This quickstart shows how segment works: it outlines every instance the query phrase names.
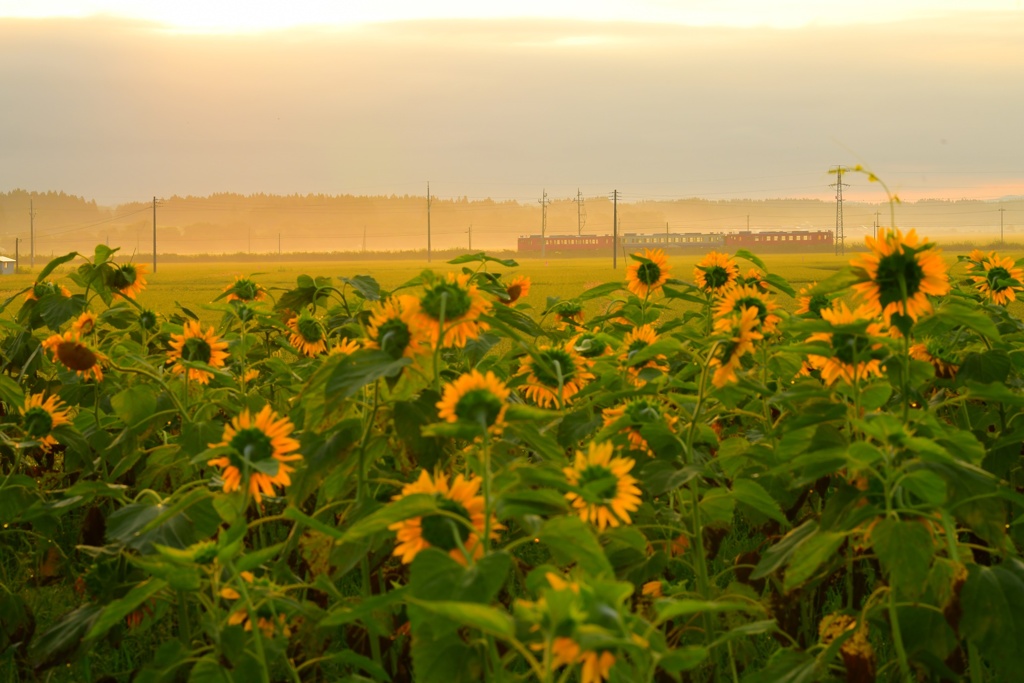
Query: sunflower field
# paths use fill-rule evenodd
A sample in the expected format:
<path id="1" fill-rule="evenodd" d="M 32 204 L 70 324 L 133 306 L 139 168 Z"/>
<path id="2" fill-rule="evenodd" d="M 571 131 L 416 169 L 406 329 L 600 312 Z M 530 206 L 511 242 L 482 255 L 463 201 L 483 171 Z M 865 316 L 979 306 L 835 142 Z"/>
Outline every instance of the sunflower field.
<path id="1" fill-rule="evenodd" d="M 515 262 L 473 253 L 386 291 L 372 276 L 299 277 L 293 289 L 271 290 L 241 275 L 208 307 L 217 320 L 204 323 L 191 312 L 146 309 L 147 270 L 106 247 L 53 259 L 30 288 L 6 301 L 0 350 L 0 680 L 172 682 L 368 681 L 585 683 L 649 681 L 1007 681 L 1024 671 L 1024 494 L 1024 323 L 1011 312 L 1024 281 L 1020 262 L 978 250 L 951 263 L 916 232 L 884 231 L 835 275 L 797 291 L 752 253 L 710 253 L 687 262 L 655 250 L 633 255 L 624 280 L 589 287 L 570 298 L 535 301 Z"/>

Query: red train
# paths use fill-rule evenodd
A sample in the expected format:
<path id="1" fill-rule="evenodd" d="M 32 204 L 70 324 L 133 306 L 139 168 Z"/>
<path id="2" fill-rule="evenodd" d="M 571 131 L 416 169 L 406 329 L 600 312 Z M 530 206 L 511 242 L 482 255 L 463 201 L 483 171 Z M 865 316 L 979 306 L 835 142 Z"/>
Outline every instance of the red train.
<path id="1" fill-rule="evenodd" d="M 715 250 L 731 252 L 743 248 L 755 253 L 787 253 L 826 252 L 835 249 L 834 234 L 831 230 L 778 230 L 774 231 L 741 231 L 734 233 L 685 233 L 647 234 L 627 233 L 619 236 L 619 248 L 624 252 L 632 253 L 646 249 L 662 249 L 669 253 L 686 253 L 701 254 Z M 545 255 L 549 257 L 608 254 L 612 249 L 614 238 L 610 235 L 530 235 L 518 237 L 518 253 L 525 255 Z"/>

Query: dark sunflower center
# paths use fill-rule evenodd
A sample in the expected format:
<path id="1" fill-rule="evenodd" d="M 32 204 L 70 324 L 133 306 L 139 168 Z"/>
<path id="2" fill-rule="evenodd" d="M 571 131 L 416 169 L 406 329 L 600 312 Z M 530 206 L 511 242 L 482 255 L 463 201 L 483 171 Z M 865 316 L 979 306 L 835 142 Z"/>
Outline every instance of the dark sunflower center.
<path id="1" fill-rule="evenodd" d="M 721 288 L 729 282 L 729 274 L 727 270 L 720 266 L 712 266 L 705 269 L 705 281 L 708 288 Z"/>
<path id="2" fill-rule="evenodd" d="M 501 399 L 489 390 L 481 388 L 466 392 L 458 401 L 455 408 L 455 413 L 458 419 L 475 423 L 488 427 L 493 426 L 501 412 L 503 405 Z"/>
<path id="3" fill-rule="evenodd" d="M 627 358 L 632 356 L 639 351 L 649 346 L 649 342 L 641 339 L 637 339 L 630 343 L 627 349 Z"/>
<path id="4" fill-rule="evenodd" d="M 603 354 L 609 345 L 602 341 L 595 336 L 591 335 L 587 335 L 580 338 L 575 345 L 575 351 L 585 358 L 594 358 Z"/>
<path id="5" fill-rule="evenodd" d="M 185 342 L 182 349 L 182 359 L 188 361 L 196 361 L 209 364 L 211 358 L 212 350 L 208 342 L 203 339 L 194 337 L 189 337 Z"/>
<path id="6" fill-rule="evenodd" d="M 297 323 L 297 328 L 301 337 L 306 341 L 314 343 L 323 339 L 323 332 L 321 326 L 315 319 L 308 317 L 301 317 Z"/>
<path id="7" fill-rule="evenodd" d="M 121 290 L 131 286 L 137 281 L 137 272 L 134 266 L 128 265 L 124 265 L 113 272 L 112 283 L 115 288 Z"/>
<path id="8" fill-rule="evenodd" d="M 53 419 L 51 414 L 43 408 L 36 406 L 27 411 L 24 416 L 24 423 L 26 432 L 29 437 L 35 439 L 41 438 L 49 435 L 53 427 Z"/>
<path id="9" fill-rule="evenodd" d="M 57 348 L 57 356 L 62 363 L 66 367 L 72 370 L 83 372 L 92 368 L 97 363 L 97 355 L 83 345 L 72 341 L 63 341 Z"/>
<path id="10" fill-rule="evenodd" d="M 747 308 L 756 308 L 758 320 L 762 322 L 767 317 L 768 311 L 767 307 L 763 300 L 757 297 L 744 297 L 737 300 L 733 309 L 741 312 Z"/>
<path id="11" fill-rule="evenodd" d="M 879 294 L 880 303 L 883 308 L 890 304 L 901 302 L 903 298 L 900 286 L 901 277 L 906 287 L 906 295 L 908 299 L 917 294 L 924 276 L 923 270 L 913 255 L 897 252 L 881 258 L 879 262 L 876 278 Z"/>
<path id="12" fill-rule="evenodd" d="M 1007 288 L 1005 281 L 1009 281 L 1013 278 L 1006 269 L 1000 266 L 996 266 L 987 271 L 986 276 L 990 289 L 996 291 Z"/>
<path id="13" fill-rule="evenodd" d="M 443 316 L 445 320 L 456 320 L 466 315 L 471 310 L 472 302 L 469 293 L 456 285 L 451 283 L 442 283 L 427 291 L 421 301 L 421 307 L 432 319 L 441 320 L 443 308 Z"/>
<path id="14" fill-rule="evenodd" d="M 618 479 L 612 471 L 605 466 L 589 465 L 579 474 L 579 487 L 582 491 L 584 499 L 591 503 L 602 503 L 614 499 L 617 492 Z"/>
<path id="15" fill-rule="evenodd" d="M 637 279 L 642 283 L 649 286 L 655 284 L 661 278 L 661 269 L 656 263 L 646 262 L 640 264 L 637 270 Z"/>
<path id="16" fill-rule="evenodd" d="M 259 428 L 251 427 L 236 432 L 229 445 L 245 462 L 256 463 L 270 459 L 274 451 L 273 445 L 269 436 Z"/>
<path id="17" fill-rule="evenodd" d="M 559 386 L 559 374 L 560 372 L 563 385 L 569 382 L 575 374 L 575 365 L 569 354 L 564 351 L 555 349 L 541 352 L 533 364 L 533 375 L 539 383 L 549 387 L 555 388 Z"/>
<path id="18" fill-rule="evenodd" d="M 382 324 L 378 329 L 378 342 L 382 351 L 383 351 L 395 359 L 400 359 L 408 347 L 411 340 L 411 333 L 407 325 L 399 319 L 390 319 Z"/>
<path id="19" fill-rule="evenodd" d="M 432 546 L 447 551 L 455 550 L 460 543 L 464 545 L 470 534 L 470 528 L 467 524 L 472 520 L 468 510 L 458 502 L 447 499 L 441 499 L 438 505 L 443 511 L 456 515 L 466 522 L 466 524 L 460 523 L 450 517 L 438 514 L 421 517 L 421 536 Z"/>
<path id="20" fill-rule="evenodd" d="M 815 316 L 821 318 L 821 311 L 830 307 L 831 305 L 831 301 L 828 296 L 822 294 L 818 294 L 811 297 L 808 306 L 809 312 Z"/>
<path id="21" fill-rule="evenodd" d="M 519 299 L 522 293 L 522 288 L 520 284 L 515 284 L 508 287 L 506 291 L 507 297 L 505 300 L 506 303 L 510 303 L 514 302 Z"/>
<path id="22" fill-rule="evenodd" d="M 837 333 L 833 335 L 832 344 L 835 357 L 843 363 L 852 366 L 870 359 L 870 340 L 860 335 L 845 333 Z"/>

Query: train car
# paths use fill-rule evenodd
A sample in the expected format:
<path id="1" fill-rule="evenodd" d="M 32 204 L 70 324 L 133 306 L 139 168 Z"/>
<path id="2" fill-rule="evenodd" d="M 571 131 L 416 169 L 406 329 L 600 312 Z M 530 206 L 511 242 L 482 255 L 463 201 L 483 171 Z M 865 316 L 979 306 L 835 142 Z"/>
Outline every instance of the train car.
<path id="1" fill-rule="evenodd" d="M 625 233 L 619 236 L 618 249 L 620 253 L 638 253 L 645 249 L 662 249 L 668 254 L 676 253 L 703 254 L 712 251 L 734 252 L 739 249 L 745 249 L 754 253 L 823 253 L 834 249 L 834 236 L 831 230 L 778 230 L 774 231 L 742 231 L 735 233 L 683 233 L 651 234 Z M 610 235 L 531 235 L 518 237 L 518 251 L 521 255 L 530 256 L 564 257 L 569 256 L 589 256 L 608 254 L 612 251 L 614 238 Z"/>
<path id="2" fill-rule="evenodd" d="M 644 235 L 633 233 L 627 233 L 619 237 L 621 248 L 628 252 L 639 252 L 643 249 L 661 249 L 668 253 L 678 252 L 693 253 L 705 253 L 709 251 L 720 250 L 724 247 L 724 233 L 682 233 L 652 234 Z"/>
<path id="3" fill-rule="evenodd" d="M 611 252 L 614 238 L 610 235 L 549 235 L 545 237 L 538 235 L 530 235 L 518 237 L 518 253 L 525 255 L 533 255 L 538 256 L 542 254 L 549 257 L 572 256 L 576 255 L 585 256 Z"/>
<path id="4" fill-rule="evenodd" d="M 825 252 L 833 250 L 835 246 L 833 232 L 829 230 L 795 230 L 791 231 L 743 231 L 725 236 L 725 249 L 730 252 L 743 248 L 756 254 L 767 253 L 790 253 Z"/>

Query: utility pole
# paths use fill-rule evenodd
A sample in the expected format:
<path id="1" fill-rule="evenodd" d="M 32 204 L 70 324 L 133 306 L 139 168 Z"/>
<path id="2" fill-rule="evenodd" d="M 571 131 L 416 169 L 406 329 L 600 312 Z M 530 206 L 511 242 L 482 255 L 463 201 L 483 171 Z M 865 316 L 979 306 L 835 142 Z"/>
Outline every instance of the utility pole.
<path id="1" fill-rule="evenodd" d="M 1004 239 L 1004 235 L 1003 231 L 1004 225 L 1004 216 L 1005 208 L 1000 207 L 998 210 L 1000 213 L 1000 244 L 1003 245 L 1005 244 Z"/>
<path id="2" fill-rule="evenodd" d="M 542 258 L 546 258 L 546 210 L 548 203 L 546 189 L 542 191 L 542 199 L 538 201 L 542 207 L 541 246 L 541 254 Z"/>
<path id="3" fill-rule="evenodd" d="M 842 182 L 843 166 L 836 166 L 837 182 L 829 187 L 836 187 L 836 200 L 837 204 L 836 213 L 835 242 L 835 255 L 841 255 L 845 254 L 844 232 L 842 202 L 843 204 L 842 192 L 842 188 L 849 185 Z"/>
<path id="4" fill-rule="evenodd" d="M 613 269 L 617 269 L 618 234 L 617 209 L 617 204 L 618 194 L 617 190 L 613 190 Z"/>
<path id="5" fill-rule="evenodd" d="M 578 236 L 582 235 L 582 229 L 586 221 L 586 213 L 584 205 L 584 200 L 581 192 L 578 188 L 577 198 L 578 214 Z"/>
<path id="6" fill-rule="evenodd" d="M 468 250 L 472 252 L 472 224 L 470 224 L 468 228 Z"/>
<path id="7" fill-rule="evenodd" d="M 19 244 L 19 240 L 18 236 L 15 239 L 15 272 L 16 274 L 20 267 Z"/>
<path id="8" fill-rule="evenodd" d="M 157 273 L 157 216 L 156 212 L 157 206 L 157 199 L 154 195 L 152 202 L 153 224 L 152 230 L 153 246 L 153 273 Z"/>
<path id="9" fill-rule="evenodd" d="M 880 212 L 876 210 L 875 214 L 875 218 L 873 234 L 873 238 L 877 240 L 878 233 L 878 229 L 880 226 Z"/>
<path id="10" fill-rule="evenodd" d="M 431 209 L 431 201 L 430 186 L 428 181 L 427 186 L 427 259 L 429 264 L 431 261 L 431 217 L 430 213 Z"/>
<path id="11" fill-rule="evenodd" d="M 666 242 L 670 234 L 669 229 L 669 222 L 666 221 L 665 225 L 666 233 Z"/>
<path id="12" fill-rule="evenodd" d="M 34 207 L 34 202 L 30 198 L 30 267 L 34 269 L 34 220 L 35 216 Z"/>

